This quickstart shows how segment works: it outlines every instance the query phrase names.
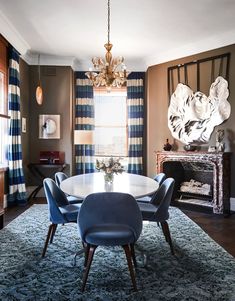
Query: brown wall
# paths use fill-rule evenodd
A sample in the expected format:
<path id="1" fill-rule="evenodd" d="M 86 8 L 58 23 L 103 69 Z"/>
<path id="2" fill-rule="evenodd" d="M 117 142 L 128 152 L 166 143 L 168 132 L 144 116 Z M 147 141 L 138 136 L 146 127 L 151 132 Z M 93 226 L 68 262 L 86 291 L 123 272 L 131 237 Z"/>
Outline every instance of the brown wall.
<path id="1" fill-rule="evenodd" d="M 175 65 L 182 64 L 196 60 L 230 52 L 231 54 L 229 78 L 229 100 L 232 109 L 230 118 L 217 128 L 225 129 L 225 139 L 226 147 L 225 151 L 232 151 L 231 174 L 231 196 L 235 196 L 235 117 L 235 109 L 234 111 L 235 103 L 235 45 L 229 46 L 202 53 L 196 55 L 183 58 L 162 64 L 149 67 L 147 71 L 147 151 L 147 174 L 152 177 L 156 172 L 156 164 L 154 151 L 163 149 L 163 146 L 167 138 L 169 138 L 169 142 L 175 146 L 175 149 L 182 150 L 183 145 L 178 141 L 174 140 L 168 128 L 167 121 L 168 102 L 169 103 L 167 88 L 167 68 Z M 213 133 L 210 140 L 210 143 L 201 147 L 207 149 L 209 145 L 215 145 L 215 133 Z M 200 75 L 208 82 L 208 75 L 211 72 L 206 72 Z M 208 91 L 201 91 L 208 95 Z"/>
<path id="2" fill-rule="evenodd" d="M 72 168 L 72 120 L 73 78 L 73 72 L 71 67 L 51 66 L 50 67 L 44 66 L 41 67 L 41 81 L 44 97 L 42 106 L 38 105 L 35 98 L 35 93 L 38 82 L 38 66 L 29 66 L 25 67 L 26 63 L 20 63 L 24 67 L 20 70 L 27 83 L 22 80 L 23 86 L 20 93 L 25 94 L 25 99 L 28 98 L 29 102 L 28 106 L 27 131 L 28 138 L 23 140 L 22 146 L 25 151 L 24 157 L 25 157 L 24 163 L 33 162 L 39 162 L 39 151 L 61 151 L 65 152 L 65 162 L 69 165 L 66 171 L 69 175 Z M 60 114 L 60 139 L 39 139 L 39 127 L 38 122 L 40 114 Z M 29 185 L 35 184 L 31 175 L 30 180 L 26 183 Z M 28 173 L 26 166 L 24 165 L 26 176 Z M 25 134 L 21 134 L 23 139 Z"/>

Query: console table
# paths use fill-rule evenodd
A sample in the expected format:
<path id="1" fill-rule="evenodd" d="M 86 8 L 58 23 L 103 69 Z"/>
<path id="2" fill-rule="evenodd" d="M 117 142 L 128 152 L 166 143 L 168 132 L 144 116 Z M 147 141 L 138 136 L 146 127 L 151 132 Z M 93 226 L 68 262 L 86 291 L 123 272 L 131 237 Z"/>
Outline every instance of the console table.
<path id="1" fill-rule="evenodd" d="M 4 224 L 4 180 L 6 168 L 0 166 L 0 229 L 2 229 Z"/>
<path id="2" fill-rule="evenodd" d="M 213 198 L 211 203 L 213 208 L 213 212 L 219 214 L 226 213 L 230 213 L 230 153 L 222 152 L 217 153 L 215 152 L 201 152 L 197 151 L 193 152 L 179 151 L 156 151 L 156 167 L 157 173 L 164 172 L 164 163 L 169 162 L 179 162 L 183 164 L 185 162 L 192 162 L 202 164 L 205 166 L 209 166 L 211 170 L 211 181 L 213 192 Z M 177 177 L 177 166 L 172 166 L 172 173 Z"/>
<path id="3" fill-rule="evenodd" d="M 49 164 L 35 163 L 31 163 L 27 165 L 30 171 L 40 182 L 40 184 L 34 189 L 30 195 L 29 194 L 28 201 L 33 197 L 34 198 L 35 198 L 37 194 L 43 186 L 43 180 L 48 177 L 53 178 L 56 172 L 62 172 L 66 168 L 66 164 Z"/>

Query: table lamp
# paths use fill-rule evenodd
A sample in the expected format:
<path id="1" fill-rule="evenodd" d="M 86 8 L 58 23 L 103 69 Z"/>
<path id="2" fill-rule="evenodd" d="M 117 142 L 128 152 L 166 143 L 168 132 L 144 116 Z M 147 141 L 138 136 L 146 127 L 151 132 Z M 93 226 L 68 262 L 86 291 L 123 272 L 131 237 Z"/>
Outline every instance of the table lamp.
<path id="1" fill-rule="evenodd" d="M 93 143 L 93 135 L 94 131 L 90 130 L 75 130 L 74 133 L 74 144 L 77 145 L 83 145 L 83 155 L 82 159 L 83 171 L 83 175 L 85 172 L 85 145 L 92 145 Z"/>

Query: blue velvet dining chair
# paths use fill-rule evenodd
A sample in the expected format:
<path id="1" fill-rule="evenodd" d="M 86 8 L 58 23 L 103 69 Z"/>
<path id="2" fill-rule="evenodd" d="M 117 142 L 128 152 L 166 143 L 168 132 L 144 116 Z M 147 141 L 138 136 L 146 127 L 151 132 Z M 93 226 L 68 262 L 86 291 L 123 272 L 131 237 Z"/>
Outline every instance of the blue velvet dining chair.
<path id="1" fill-rule="evenodd" d="M 51 244 L 52 243 L 58 224 L 64 224 L 72 222 L 77 222 L 77 218 L 79 210 L 80 210 L 81 204 L 70 204 L 67 199 L 66 195 L 63 192 L 51 178 L 47 178 L 43 180 L 43 185 L 48 205 L 49 214 L 49 218 L 51 223 L 49 227 L 47 236 L 42 254 L 42 257 L 44 257 L 48 246 L 49 240 Z"/>
<path id="2" fill-rule="evenodd" d="M 55 175 L 55 181 L 59 188 L 61 183 L 61 182 L 65 180 L 66 179 L 68 179 L 68 175 L 62 172 L 57 172 Z M 69 203 L 72 204 L 82 203 L 83 199 L 72 196 L 66 194 L 67 198 Z"/>
<path id="3" fill-rule="evenodd" d="M 175 182 L 173 178 L 167 178 L 162 184 L 160 187 L 151 199 L 150 203 L 138 202 L 138 205 L 141 211 L 143 219 L 149 221 L 156 222 L 161 225 L 164 236 L 165 236 L 166 242 L 168 242 L 170 246 L 171 252 L 174 256 L 174 251 L 171 238 L 169 227 L 167 221 L 169 218 L 169 208 L 173 193 L 174 188 L 174 184 Z"/>
<path id="4" fill-rule="evenodd" d="M 96 248 L 99 246 L 115 246 L 119 245 L 122 246 L 125 252 L 131 278 L 134 290 L 137 290 L 136 282 L 133 267 L 136 263 L 134 248 L 134 244 L 138 239 L 142 230 L 142 217 L 136 201 L 134 197 L 126 193 L 110 192 L 101 192 L 99 193 L 95 193 L 88 195 L 82 204 L 78 217 L 78 228 L 81 239 L 85 246 L 85 270 L 83 278 L 82 291 L 84 291 L 86 284 L 90 268 Z"/>
<path id="5" fill-rule="evenodd" d="M 154 179 L 157 183 L 158 181 L 159 187 L 159 188 L 166 178 L 166 175 L 164 173 L 161 173 L 157 174 L 154 178 Z M 151 195 L 140 198 L 137 199 L 137 202 L 140 202 L 149 203 L 154 195 L 155 194 Z"/>

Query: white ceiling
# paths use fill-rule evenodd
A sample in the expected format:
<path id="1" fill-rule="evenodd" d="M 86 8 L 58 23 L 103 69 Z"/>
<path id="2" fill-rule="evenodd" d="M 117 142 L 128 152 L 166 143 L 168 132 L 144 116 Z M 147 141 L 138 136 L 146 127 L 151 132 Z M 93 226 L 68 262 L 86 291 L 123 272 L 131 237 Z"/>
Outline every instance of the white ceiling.
<path id="1" fill-rule="evenodd" d="M 235 0 L 111 0 L 111 35 L 110 39 L 114 46 L 112 52 L 114 56 L 124 55 L 127 68 L 132 71 L 136 70 L 140 71 L 145 70 L 149 66 L 208 50 L 235 43 Z M 107 0 L 0 0 L 0 31 L 21 53 L 32 64 L 36 63 L 37 53 L 41 53 L 41 64 L 76 64 L 76 70 L 87 70 L 91 65 L 91 57 L 96 56 L 104 56 L 105 50 L 103 46 L 107 41 Z"/>

